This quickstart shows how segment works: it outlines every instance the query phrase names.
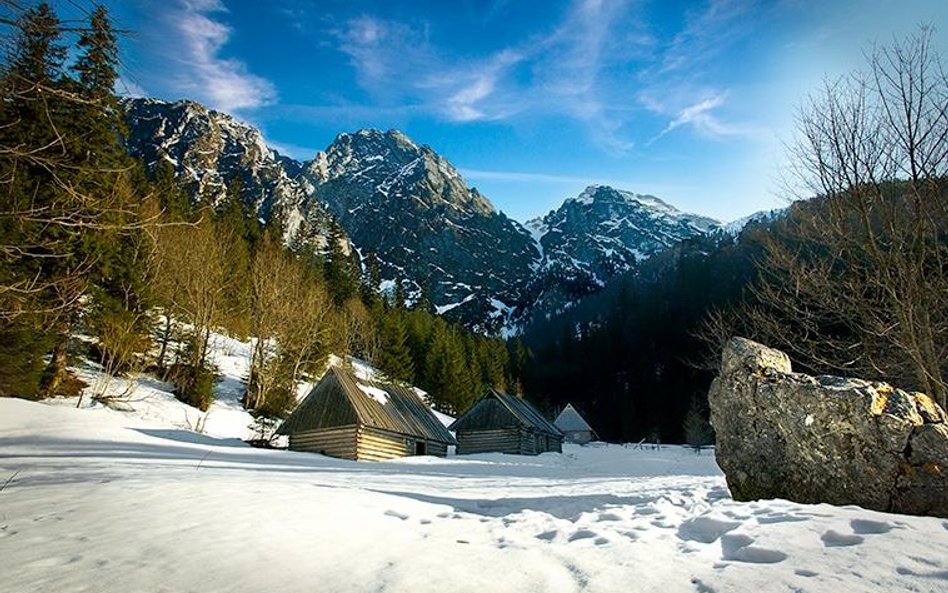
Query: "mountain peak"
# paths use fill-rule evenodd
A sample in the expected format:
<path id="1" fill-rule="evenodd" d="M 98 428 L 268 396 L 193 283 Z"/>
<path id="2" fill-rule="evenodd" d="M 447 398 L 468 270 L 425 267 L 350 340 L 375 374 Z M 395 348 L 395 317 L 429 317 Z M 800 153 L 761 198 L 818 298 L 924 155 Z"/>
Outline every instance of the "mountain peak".
<path id="1" fill-rule="evenodd" d="M 683 212 L 654 196 L 635 193 L 594 183 L 576 197 L 565 200 L 561 206 L 542 217 L 529 221 L 525 226 L 530 230 L 543 258 L 536 283 L 541 288 L 535 304 L 535 309 L 560 310 L 584 295 L 597 291 L 612 278 L 632 269 L 641 261 L 679 241 L 700 235 L 720 227 L 720 223 L 711 219 Z"/>
<path id="2" fill-rule="evenodd" d="M 654 211 L 670 214 L 681 214 L 681 211 L 655 196 L 648 194 L 640 194 L 601 184 L 591 184 L 579 196 L 567 200 L 583 204 L 591 204 L 595 202 L 620 202 L 637 204 Z"/>

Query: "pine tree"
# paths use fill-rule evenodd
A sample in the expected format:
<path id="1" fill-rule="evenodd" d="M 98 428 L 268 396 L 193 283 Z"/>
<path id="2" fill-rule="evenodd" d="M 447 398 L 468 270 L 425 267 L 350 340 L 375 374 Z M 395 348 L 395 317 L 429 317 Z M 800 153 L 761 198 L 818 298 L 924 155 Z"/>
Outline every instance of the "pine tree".
<path id="1" fill-rule="evenodd" d="M 71 105 L 72 119 L 73 159 L 80 171 L 74 182 L 80 193 L 109 206 L 98 214 L 98 222 L 105 227 L 88 229 L 78 238 L 76 251 L 94 263 L 89 278 L 93 302 L 89 322 L 92 335 L 97 338 L 97 351 L 108 372 L 124 372 L 131 369 L 150 346 L 150 331 L 152 320 L 148 312 L 152 304 L 148 279 L 149 241 L 137 227 L 143 200 L 132 183 L 136 168 L 125 150 L 126 125 L 113 90 L 117 77 L 118 43 L 105 6 L 98 5 L 92 12 L 87 27 L 81 30 L 77 44 L 80 53 L 74 66 L 77 92 L 84 100 Z"/>
<path id="2" fill-rule="evenodd" d="M 365 261 L 365 269 L 363 274 L 361 287 L 362 291 L 362 301 L 373 314 L 379 316 L 381 313 L 380 309 L 383 303 L 380 296 L 381 276 L 377 255 L 374 250 L 370 250 L 366 256 Z"/>
<path id="3" fill-rule="evenodd" d="M 392 310 L 385 315 L 382 321 L 382 345 L 378 358 L 379 367 L 392 379 L 411 384 L 415 379 L 415 367 L 408 346 L 408 335 L 406 327 L 404 312 L 397 310 Z"/>
<path id="4" fill-rule="evenodd" d="M 49 4 L 42 3 L 23 12 L 16 21 L 16 35 L 5 58 L 0 83 L 4 99 L 0 104 L 0 244 L 0 320 L 0 369 L 0 395 L 34 397 L 38 394 L 43 368 L 43 356 L 52 343 L 52 332 L 47 330 L 59 309 L 57 295 L 75 295 L 74 286 L 61 276 L 64 229 L 44 225 L 41 218 L 50 214 L 59 196 L 49 165 L 60 159 L 62 148 L 54 122 L 60 122 L 63 111 L 60 92 L 66 48 L 60 42 L 60 23 Z"/>
<path id="5" fill-rule="evenodd" d="M 703 446 L 709 445 L 714 442 L 714 435 L 713 430 L 708 420 L 698 397 L 693 397 L 683 422 L 683 430 L 686 443 L 697 449 Z"/>
<path id="6" fill-rule="evenodd" d="M 259 225 L 248 207 L 240 200 L 239 179 L 235 177 L 229 185 L 228 196 L 216 213 L 216 225 L 223 234 L 235 238 L 225 254 L 225 264 L 229 277 L 224 293 L 223 310 L 225 314 L 222 319 L 225 328 L 237 336 L 245 337 L 250 333 L 251 295 L 251 254 L 255 246 L 259 242 L 261 233 Z"/>
<path id="7" fill-rule="evenodd" d="M 358 295 L 359 289 L 359 281 L 358 266 L 353 253 L 346 253 L 347 240 L 342 229 L 337 222 L 332 221 L 330 225 L 324 275 L 334 303 L 339 307 L 353 297 Z"/>

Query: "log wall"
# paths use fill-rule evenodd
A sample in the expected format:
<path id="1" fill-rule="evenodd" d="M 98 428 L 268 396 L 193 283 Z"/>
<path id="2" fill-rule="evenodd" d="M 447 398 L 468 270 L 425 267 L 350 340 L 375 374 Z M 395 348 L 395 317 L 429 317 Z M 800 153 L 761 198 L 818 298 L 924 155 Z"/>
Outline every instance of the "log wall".
<path id="1" fill-rule="evenodd" d="M 296 451 L 302 451 L 319 453 L 329 456 L 347 459 L 356 459 L 357 426 L 353 425 L 335 428 L 311 430 L 294 433 L 289 435 L 289 449 Z"/>
<path id="2" fill-rule="evenodd" d="M 496 452 L 514 454 L 521 454 L 520 431 L 516 428 L 460 431 L 457 434 L 458 445 L 457 454 L 468 454 L 488 452 Z"/>
<path id="3" fill-rule="evenodd" d="M 358 447 L 356 459 L 360 461 L 380 461 L 408 456 L 414 454 L 414 448 L 409 446 L 408 437 L 375 429 L 363 427 L 358 434 Z"/>
<path id="4" fill-rule="evenodd" d="M 362 461 L 379 461 L 415 455 L 417 439 L 403 435 L 377 429 L 352 425 L 343 427 L 306 431 L 294 433 L 289 436 L 289 448 L 292 450 L 318 453 L 333 457 Z M 425 454 L 443 457 L 447 456 L 447 444 L 422 440 L 425 444 Z"/>

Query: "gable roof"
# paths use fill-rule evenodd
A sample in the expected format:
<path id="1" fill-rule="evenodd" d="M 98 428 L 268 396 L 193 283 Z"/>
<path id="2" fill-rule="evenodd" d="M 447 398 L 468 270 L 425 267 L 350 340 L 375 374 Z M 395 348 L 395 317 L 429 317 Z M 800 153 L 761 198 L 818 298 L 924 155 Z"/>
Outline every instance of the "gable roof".
<path id="1" fill-rule="evenodd" d="M 277 434 L 284 435 L 300 431 L 359 424 L 373 428 L 449 444 L 457 444 L 453 437 L 415 392 L 395 384 L 357 378 L 352 372 L 333 365 L 320 381 L 277 430 Z"/>
<path id="2" fill-rule="evenodd" d="M 580 432 L 584 431 L 593 432 L 592 428 L 572 405 L 568 404 L 561 412 L 553 422 L 562 432 Z"/>
<path id="3" fill-rule="evenodd" d="M 528 402 L 521 398 L 491 389 L 488 393 L 483 396 L 462 416 L 449 427 L 452 431 L 485 429 L 515 426 L 521 426 L 533 429 L 548 435 L 563 438 L 562 433 Z"/>

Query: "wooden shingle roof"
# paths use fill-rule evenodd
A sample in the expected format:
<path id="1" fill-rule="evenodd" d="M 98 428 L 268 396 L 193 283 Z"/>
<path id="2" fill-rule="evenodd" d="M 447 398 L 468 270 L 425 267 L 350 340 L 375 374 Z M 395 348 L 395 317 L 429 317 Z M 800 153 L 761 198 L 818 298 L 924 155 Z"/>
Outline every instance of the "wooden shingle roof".
<path id="1" fill-rule="evenodd" d="M 475 403 L 468 412 L 456 420 L 448 429 L 455 431 L 503 428 L 507 428 L 519 426 L 535 430 L 541 433 L 560 438 L 564 437 L 562 433 L 526 400 L 509 394 L 497 391 L 492 389 Z"/>
<path id="2" fill-rule="evenodd" d="M 276 432 L 283 435 L 304 431 L 342 426 L 361 425 L 417 438 L 422 438 L 451 445 L 457 442 L 416 393 L 406 387 L 358 378 L 348 370 L 333 366 L 294 411 L 290 414 Z"/>

